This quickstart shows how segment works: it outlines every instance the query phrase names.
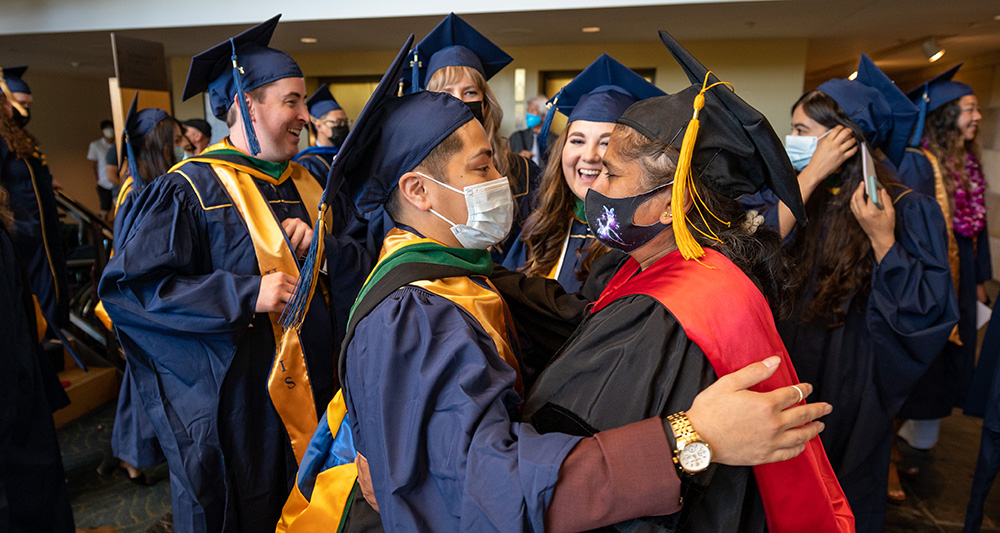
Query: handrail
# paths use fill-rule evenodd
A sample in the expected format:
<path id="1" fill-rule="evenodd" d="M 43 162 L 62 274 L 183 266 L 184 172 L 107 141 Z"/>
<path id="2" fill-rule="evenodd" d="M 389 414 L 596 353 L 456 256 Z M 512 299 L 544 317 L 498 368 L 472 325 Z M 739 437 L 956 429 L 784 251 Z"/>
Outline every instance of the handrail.
<path id="1" fill-rule="evenodd" d="M 92 225 L 96 225 L 107 239 L 113 239 L 113 229 L 101 216 L 95 213 L 61 190 L 57 189 L 55 195 L 57 203 L 67 211 L 70 215 L 84 223 Z"/>

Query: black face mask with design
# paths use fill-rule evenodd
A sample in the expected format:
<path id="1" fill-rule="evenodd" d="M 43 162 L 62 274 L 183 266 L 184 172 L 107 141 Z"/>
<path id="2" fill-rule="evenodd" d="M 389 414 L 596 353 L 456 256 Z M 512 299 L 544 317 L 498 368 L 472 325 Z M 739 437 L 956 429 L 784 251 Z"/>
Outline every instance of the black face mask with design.
<path id="1" fill-rule="evenodd" d="M 474 116 L 481 124 L 485 125 L 485 121 L 482 101 L 475 101 L 473 102 L 464 102 L 466 106 L 470 109 Z"/>
<path id="2" fill-rule="evenodd" d="M 28 114 L 22 115 L 15 109 L 13 113 L 13 118 L 15 123 L 22 129 L 26 127 L 30 120 L 30 109 L 26 110 Z"/>
<path id="3" fill-rule="evenodd" d="M 332 130 L 332 136 L 328 138 L 334 147 L 338 148 L 342 145 L 346 138 L 349 132 L 349 126 L 336 126 L 331 128 Z"/>
<path id="4" fill-rule="evenodd" d="M 643 203 L 657 194 L 665 187 L 672 185 L 672 181 L 644 193 L 629 197 L 619 198 L 610 198 L 592 189 L 588 190 L 585 199 L 586 218 L 591 231 L 603 245 L 629 253 L 641 247 L 672 225 L 659 222 L 646 226 L 635 224 L 633 219 L 636 211 Z"/>

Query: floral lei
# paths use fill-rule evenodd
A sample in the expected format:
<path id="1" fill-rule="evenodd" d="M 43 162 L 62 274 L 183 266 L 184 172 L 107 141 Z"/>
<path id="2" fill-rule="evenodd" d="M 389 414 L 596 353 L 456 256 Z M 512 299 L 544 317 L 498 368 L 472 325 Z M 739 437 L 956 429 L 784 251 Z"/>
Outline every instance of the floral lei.
<path id="1" fill-rule="evenodd" d="M 953 173 L 952 178 L 955 184 L 953 223 L 954 230 L 960 235 L 967 238 L 972 238 L 979 234 L 985 224 L 986 214 L 985 197 L 986 183 L 978 161 L 972 153 L 967 153 L 966 158 L 965 173 L 967 177 L 967 188 L 963 183 L 958 172 Z"/>

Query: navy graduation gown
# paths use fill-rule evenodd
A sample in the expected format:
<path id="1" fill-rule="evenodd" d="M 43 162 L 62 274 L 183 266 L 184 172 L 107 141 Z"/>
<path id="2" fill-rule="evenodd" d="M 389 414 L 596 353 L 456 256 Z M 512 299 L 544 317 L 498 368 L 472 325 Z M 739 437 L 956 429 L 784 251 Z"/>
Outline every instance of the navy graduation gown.
<path id="1" fill-rule="evenodd" d="M 491 248 L 491 252 L 494 262 L 502 264 L 507 254 L 511 249 L 520 234 L 524 223 L 534 208 L 534 204 L 541 178 L 541 169 L 531 160 L 522 156 L 515 154 L 508 178 L 511 188 L 514 204 L 514 219 L 509 233 L 501 243 Z"/>
<path id="2" fill-rule="evenodd" d="M 303 150 L 292 159 L 304 167 L 314 176 L 321 186 L 325 188 L 330 169 L 338 149 L 333 147 L 313 146 Z"/>
<path id="3" fill-rule="evenodd" d="M 6 229 L 0 224 L 0 343 L 4 369 L 0 374 L 0 531 L 15 533 L 42 531 L 72 533 L 74 527 L 67 486 L 54 425 L 45 389 L 45 377 L 40 365 L 44 361 L 36 340 L 35 312 L 26 275 L 18 261 L 13 240 Z"/>
<path id="4" fill-rule="evenodd" d="M 977 338 L 976 322 L 977 308 L 976 286 L 992 278 L 991 258 L 989 246 L 988 222 L 974 239 L 954 233 L 959 255 L 959 280 L 957 289 L 958 315 L 958 331 L 962 346 L 948 342 L 916 386 L 898 414 L 901 418 L 924 419 L 935 419 L 949 416 L 953 407 L 964 407 L 966 400 L 966 394 L 972 384 Z M 922 152 L 908 149 L 899 167 L 899 179 L 903 184 L 916 190 L 930 190 L 930 198 L 934 198 L 934 174 L 931 164 Z M 938 218 L 942 232 L 945 227 L 943 218 Z"/>
<path id="5" fill-rule="evenodd" d="M 247 228 L 209 165 L 191 161 L 144 188 L 122 223 L 125 231 L 101 280 L 100 295 L 113 321 L 132 369 L 137 389 L 170 466 L 175 531 L 272 531 L 295 476 L 296 464 L 285 429 L 269 399 L 266 385 L 274 352 L 274 340 L 268 315 L 253 313 L 260 282 L 257 259 Z M 324 290 L 317 290 L 302 327 L 302 343 L 319 417 L 334 393 L 334 344 L 343 336 L 345 323 L 330 316 L 346 316 L 352 302 L 340 295 L 356 293 L 367 272 L 365 253 L 349 240 L 326 236 L 327 265 L 330 276 L 329 305 Z M 275 186 L 254 180 L 278 220 L 294 217 L 309 223 L 314 208 L 304 206 L 291 179 Z"/>
<path id="6" fill-rule="evenodd" d="M 580 438 L 559 434 L 541 436 L 529 425 L 517 423 L 520 397 L 514 389 L 518 373 L 500 355 L 495 342 L 476 318 L 456 303 L 425 288 L 408 285 L 393 292 L 357 324 L 352 341 L 346 349 L 345 396 L 356 449 L 368 458 L 383 525 L 387 531 L 542 531 L 544 514 L 551 498 L 561 462 Z M 480 288 L 493 291 L 480 277 L 471 278 Z"/>
<path id="7" fill-rule="evenodd" d="M 27 160 L 20 159 L 12 152 L 4 140 L 0 138 L 0 182 L 10 193 L 10 204 L 15 220 L 13 238 L 18 252 L 30 277 L 32 293 L 37 297 L 44 316 L 52 327 L 67 327 L 69 312 L 67 267 L 51 174 L 41 150 L 35 145 L 33 155 Z"/>
<path id="8" fill-rule="evenodd" d="M 583 285 L 583 281 L 578 278 L 577 273 L 583 258 L 583 249 L 593 242 L 593 237 L 586 222 L 582 222 L 572 215 L 566 238 L 563 243 L 562 258 L 552 273 L 545 276 L 558 281 L 566 291 L 571 293 L 579 291 Z M 527 244 L 521 240 L 525 233 L 522 231 L 513 242 L 503 262 L 504 267 L 511 270 L 518 270 L 527 266 Z"/>
<path id="9" fill-rule="evenodd" d="M 974 384 L 965 414 L 984 417 L 980 445 L 965 522 L 964 533 L 980 532 L 985 503 L 997 475 L 1000 471 L 1000 313 L 993 313 L 984 338 L 976 371 Z"/>
<path id="10" fill-rule="evenodd" d="M 896 242 L 872 273 L 871 292 L 866 302 L 847 301 L 840 306 L 847 312 L 844 323 L 831 328 L 825 320 L 814 320 L 803 324 L 793 319 L 779 323 L 778 328 L 801 380 L 815 386 L 810 401 L 830 402 L 835 410 L 823 419 L 826 429 L 820 435 L 839 480 L 855 514 L 857 531 L 881 531 L 884 521 L 893 421 L 902 404 L 943 346 L 958 318 L 947 255 L 947 241 L 940 210 L 933 200 L 916 192 L 900 195 L 894 205 L 896 212 Z M 814 293 L 808 292 L 796 306 L 803 310 Z"/>

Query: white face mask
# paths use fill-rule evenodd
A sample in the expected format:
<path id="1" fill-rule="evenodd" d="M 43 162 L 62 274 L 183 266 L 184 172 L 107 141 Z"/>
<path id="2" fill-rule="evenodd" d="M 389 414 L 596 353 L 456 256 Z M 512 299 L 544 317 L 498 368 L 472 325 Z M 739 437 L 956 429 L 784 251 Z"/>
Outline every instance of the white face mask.
<path id="1" fill-rule="evenodd" d="M 464 248 L 475 249 L 486 249 L 502 240 L 510 230 L 513 219 L 513 201 L 507 177 L 483 183 L 467 186 L 461 191 L 418 171 L 416 173 L 440 185 L 465 197 L 468 214 L 466 224 L 456 224 L 433 209 L 432 213 L 450 224 L 452 233 Z"/>
<path id="2" fill-rule="evenodd" d="M 112 138 L 114 135 L 114 130 L 111 128 L 105 128 L 101 130 L 105 138 Z"/>
<path id="3" fill-rule="evenodd" d="M 809 164 L 818 144 L 819 139 L 825 137 L 832 129 L 819 136 L 807 136 L 787 135 L 785 145 L 786 151 L 795 169 L 801 171 Z"/>

